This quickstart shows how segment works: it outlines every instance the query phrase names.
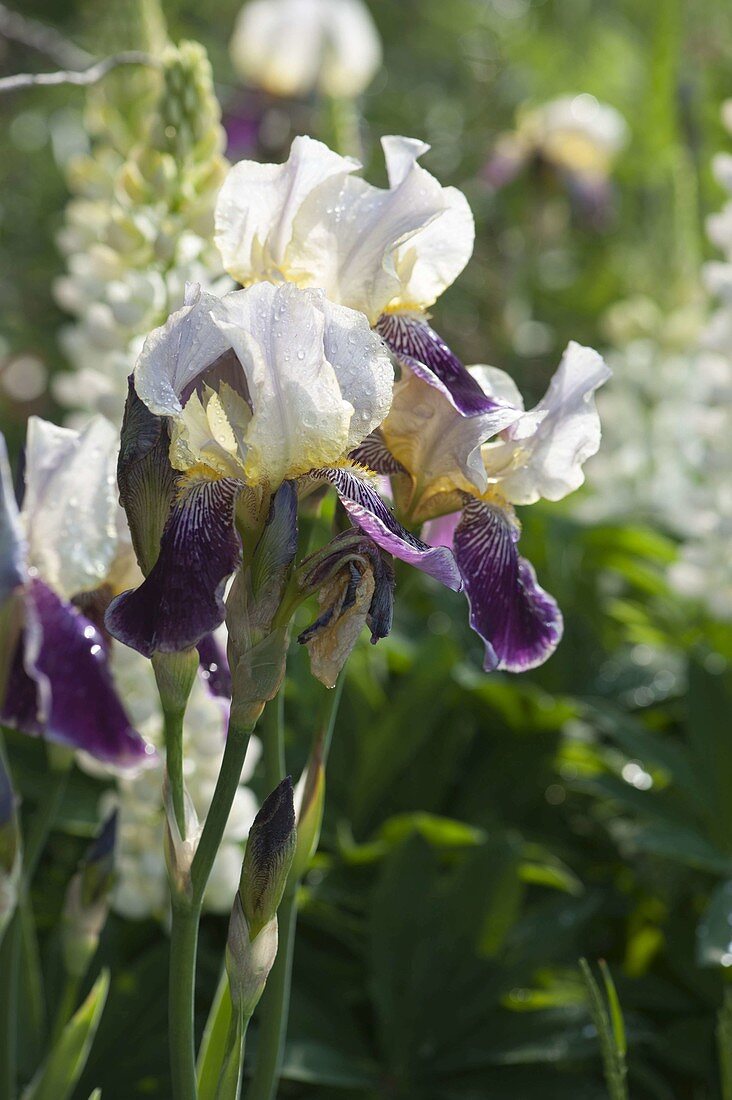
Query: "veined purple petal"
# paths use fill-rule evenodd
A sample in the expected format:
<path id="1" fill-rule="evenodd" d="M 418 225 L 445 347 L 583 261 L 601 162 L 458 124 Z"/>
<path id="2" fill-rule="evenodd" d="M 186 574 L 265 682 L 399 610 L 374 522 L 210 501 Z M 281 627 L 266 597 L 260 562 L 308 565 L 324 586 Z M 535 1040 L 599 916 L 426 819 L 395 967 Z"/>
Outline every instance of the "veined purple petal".
<path id="1" fill-rule="evenodd" d="M 377 429 L 365 438 L 350 454 L 352 461 L 366 467 L 374 472 L 387 477 L 406 472 L 403 466 L 390 452 L 380 431 Z"/>
<path id="2" fill-rule="evenodd" d="M 226 654 L 214 633 L 209 633 L 197 643 L 197 649 L 199 654 L 201 674 L 206 681 L 208 688 L 212 695 L 230 700 L 232 683 L 231 674 Z"/>
<path id="3" fill-rule="evenodd" d="M 156 651 L 175 652 L 196 645 L 223 622 L 225 615 L 223 593 L 226 580 L 239 566 L 242 552 L 241 543 L 234 526 L 235 503 L 241 484 L 232 478 L 209 479 L 184 480 L 163 532 L 157 561 L 142 585 L 117 597 L 108 608 L 105 620 L 108 631 L 121 641 L 149 657 Z"/>
<path id="4" fill-rule="evenodd" d="M 474 416 L 492 412 L 502 408 L 504 404 L 485 394 L 480 385 L 426 320 L 410 314 L 382 314 L 375 327 L 397 359 L 424 381 L 443 392 L 456 410 L 463 416 Z"/>
<path id="5" fill-rule="evenodd" d="M 454 549 L 470 608 L 470 624 L 483 640 L 486 648 L 484 667 L 487 671 L 497 668 L 517 672 L 538 666 L 550 656 L 562 636 L 564 622 L 555 600 L 538 585 L 533 567 L 517 551 L 518 526 L 501 507 L 470 499 L 455 532 Z"/>
<path id="6" fill-rule="evenodd" d="M 82 749 L 102 761 L 121 767 L 136 765 L 154 752 L 132 727 L 114 689 L 102 636 L 93 624 L 75 608 L 61 599 L 43 581 L 32 579 L 26 589 L 26 625 L 24 638 L 16 653 L 9 679 L 2 720 L 28 734 L 45 737 L 72 748 Z"/>
<path id="7" fill-rule="evenodd" d="M 444 547 L 431 547 L 405 529 L 398 521 L 370 484 L 361 478 L 351 469 L 339 467 L 313 470 L 309 476 L 317 480 L 326 480 L 335 488 L 343 505 L 354 524 L 370 536 L 377 545 L 395 557 L 416 567 L 457 592 L 461 586 L 460 575 L 452 552 Z"/>

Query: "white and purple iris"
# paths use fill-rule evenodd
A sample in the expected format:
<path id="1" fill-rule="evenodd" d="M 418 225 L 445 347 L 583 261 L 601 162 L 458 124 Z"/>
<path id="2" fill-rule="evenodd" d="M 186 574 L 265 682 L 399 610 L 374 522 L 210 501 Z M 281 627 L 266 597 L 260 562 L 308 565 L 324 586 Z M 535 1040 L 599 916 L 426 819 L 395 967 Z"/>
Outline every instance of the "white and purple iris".
<path id="1" fill-rule="evenodd" d="M 109 639 L 97 621 L 111 595 L 130 583 L 130 569 L 136 570 L 116 496 L 114 473 L 118 441 L 114 428 L 100 417 L 92 421 L 83 433 L 61 428 L 34 417 L 29 420 L 25 464 L 25 488 L 22 509 L 17 508 L 3 438 L 0 444 L 0 605 L 17 610 L 13 652 L 10 657 L 0 715 L 2 722 L 33 736 L 43 736 L 67 747 L 84 750 L 102 762 L 123 768 L 141 764 L 154 753 L 133 727 L 116 694 L 108 662 Z"/>
<path id="2" fill-rule="evenodd" d="M 376 440 L 371 440 L 372 464 L 390 474 L 398 510 L 414 524 L 424 524 L 428 541 L 452 547 L 470 606 L 470 624 L 485 642 L 485 668 L 522 671 L 544 662 L 558 644 L 562 633 L 562 615 L 554 599 L 539 586 L 532 565 L 517 552 L 520 528 L 513 505 L 531 504 L 542 498 L 557 501 L 583 484 L 582 463 L 599 449 L 600 425 L 592 394 L 611 373 L 594 350 L 570 343 L 543 399 L 528 413 L 512 379 L 502 371 L 482 366 L 470 368 L 470 375 L 486 396 L 512 411 L 510 422 L 496 433 L 494 412 L 467 417 L 460 414 L 443 390 L 408 372 L 396 386 L 393 404 Z"/>
<path id="3" fill-rule="evenodd" d="M 251 535 L 262 530 L 273 496 L 285 482 L 304 492 L 323 482 L 333 485 L 353 522 L 380 547 L 458 589 L 461 582 L 450 550 L 429 546 L 402 528 L 377 494 L 366 471 L 356 467 L 348 455 L 384 421 L 392 399 L 393 367 L 380 339 L 371 330 L 363 314 L 328 301 L 322 292 L 262 283 L 219 299 L 191 287 L 187 304 L 148 338 L 136 368 L 122 444 L 123 456 L 136 450 L 127 437 L 131 432 L 155 442 L 165 435 L 168 458 L 177 478 L 158 556 L 142 585 L 112 601 L 105 620 L 110 633 L 142 653 L 174 651 L 198 644 L 225 618 L 224 585 L 242 562 L 242 542 L 237 525 Z M 129 467 L 145 458 L 144 452 L 121 464 L 122 476 L 129 480 Z"/>
<path id="4" fill-rule="evenodd" d="M 137 364 L 128 409 L 128 431 L 162 443 L 177 478 L 157 558 L 141 588 L 118 597 L 107 614 L 109 632 L 146 654 L 195 645 L 223 620 L 225 581 L 243 562 L 241 531 L 260 531 L 273 495 L 286 482 L 306 492 L 319 481 L 333 485 L 354 526 L 385 552 L 410 563 L 469 597 L 471 624 L 486 644 L 486 667 L 519 671 L 545 661 L 562 635 L 561 613 L 516 548 L 520 529 L 512 505 L 559 499 L 582 484 L 582 462 L 599 448 L 600 428 L 591 394 L 610 374 L 597 353 L 571 343 L 544 399 L 529 413 L 509 376 L 491 368 L 466 368 L 429 324 L 427 310 L 463 269 L 472 252 L 474 232 L 471 210 L 460 191 L 443 187 L 417 163 L 426 146 L 416 140 L 383 139 L 390 187 L 379 190 L 354 174 L 359 164 L 308 138 L 296 138 L 286 163 L 274 166 L 243 161 L 231 170 L 217 202 L 217 240 L 226 269 L 247 287 L 219 299 L 191 287 L 185 307 L 149 337 Z M 424 542 L 401 524 L 375 491 L 372 473 L 391 477 L 398 515 L 412 528 L 457 512 L 453 535 Z M 389 352 L 402 371 L 396 387 Z M 122 454 L 135 452 L 124 439 Z"/>

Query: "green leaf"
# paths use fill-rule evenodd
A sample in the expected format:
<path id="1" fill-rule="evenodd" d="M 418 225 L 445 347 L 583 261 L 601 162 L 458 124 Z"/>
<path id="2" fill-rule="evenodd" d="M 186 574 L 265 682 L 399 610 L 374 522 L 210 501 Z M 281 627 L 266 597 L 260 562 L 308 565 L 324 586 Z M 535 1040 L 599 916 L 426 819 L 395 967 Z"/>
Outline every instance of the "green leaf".
<path id="1" fill-rule="evenodd" d="M 336 1048 L 313 1041 L 296 1040 L 288 1041 L 282 1076 L 289 1080 L 339 1088 L 347 1088 L 371 1092 L 379 1087 L 380 1077 L 378 1066 L 366 1059 L 361 1060 L 341 1052 Z"/>
<path id="2" fill-rule="evenodd" d="M 626 1080 L 627 1070 L 625 1059 L 626 1044 L 624 1026 L 615 988 L 606 966 L 603 972 L 605 988 L 609 996 L 608 1005 L 604 1002 L 598 985 L 587 961 L 584 957 L 580 962 L 580 968 L 585 982 L 588 999 L 588 1006 L 599 1038 L 606 1081 L 610 1100 L 629 1100 Z"/>
<path id="3" fill-rule="evenodd" d="M 224 968 L 221 976 L 205 1027 L 198 1056 L 197 1073 L 199 1100 L 214 1100 L 220 1073 L 226 1050 L 227 1037 L 231 1020 L 232 1006 L 227 973 Z"/>
<path id="4" fill-rule="evenodd" d="M 732 859 L 721 852 L 699 832 L 689 828 L 658 823 L 653 825 L 643 826 L 634 831 L 629 839 L 638 850 L 648 852 L 682 865 L 726 875 L 732 874 Z"/>
<path id="5" fill-rule="evenodd" d="M 106 1002 L 110 981 L 109 971 L 102 971 L 87 998 L 66 1026 L 45 1063 L 23 1094 L 22 1100 L 64 1100 L 71 1095 L 87 1061 Z"/>

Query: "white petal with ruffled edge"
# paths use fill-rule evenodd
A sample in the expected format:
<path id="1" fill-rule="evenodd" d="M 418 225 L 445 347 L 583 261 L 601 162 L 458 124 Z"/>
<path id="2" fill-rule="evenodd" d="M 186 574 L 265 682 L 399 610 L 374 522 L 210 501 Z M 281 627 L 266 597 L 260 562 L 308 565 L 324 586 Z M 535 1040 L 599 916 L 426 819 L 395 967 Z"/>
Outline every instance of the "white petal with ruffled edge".
<path id="1" fill-rule="evenodd" d="M 26 460 L 26 493 L 21 515 L 28 541 L 28 562 L 54 590 L 68 599 L 77 594 L 98 587 L 106 580 L 118 549 L 116 463 L 118 436 L 113 426 L 100 416 L 92 420 L 82 433 L 58 427 L 37 417 L 31 417 L 28 424 Z"/>
<path id="2" fill-rule="evenodd" d="M 488 477 L 499 486 L 501 493 L 514 504 L 531 504 L 542 498 L 554 501 L 559 500 L 578 488 L 584 481 L 583 463 L 600 448 L 601 426 L 594 399 L 594 391 L 610 377 L 611 372 L 600 355 L 592 349 L 571 341 L 545 395 L 535 408 L 526 413 L 507 430 L 503 442 L 489 445 L 483 449 L 483 459 Z"/>
<path id="3" fill-rule="evenodd" d="M 244 283 L 258 279 L 294 281 L 298 286 L 322 288 L 330 300 L 364 312 L 373 325 L 385 309 L 427 309 L 455 279 L 471 256 L 474 238 L 473 218 L 464 196 L 453 188 L 445 188 L 416 161 L 430 147 L 411 138 L 387 137 L 382 140 L 391 186 L 383 190 L 349 174 L 358 166 L 353 160 L 338 157 L 319 142 L 298 137 L 293 144 L 287 163 L 277 166 L 242 162 L 233 168 L 222 189 L 216 213 L 217 243 L 229 273 Z"/>
<path id="4" fill-rule="evenodd" d="M 226 269 L 234 278 L 245 284 L 259 280 L 281 281 L 289 279 L 287 254 L 293 235 L 293 222 L 310 193 L 334 177 L 340 182 L 360 166 L 357 161 L 334 153 L 325 144 L 302 135 L 293 141 L 288 160 L 278 165 L 241 161 L 231 169 L 222 186 L 217 203 L 215 219 L 216 227 L 215 241 Z"/>

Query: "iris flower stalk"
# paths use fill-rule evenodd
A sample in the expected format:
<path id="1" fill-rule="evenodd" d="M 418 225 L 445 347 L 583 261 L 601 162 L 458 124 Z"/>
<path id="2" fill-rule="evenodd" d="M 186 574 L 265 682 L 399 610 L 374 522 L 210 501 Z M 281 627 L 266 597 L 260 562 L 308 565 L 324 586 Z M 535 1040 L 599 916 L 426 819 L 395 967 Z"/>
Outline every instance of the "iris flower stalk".
<path id="1" fill-rule="evenodd" d="M 210 810 L 201 830 L 183 814 L 184 833 L 176 811 L 169 815 L 169 860 L 173 890 L 170 1020 L 175 1093 L 184 1099 L 194 1095 L 193 996 L 197 932 L 203 893 L 238 784 L 249 737 L 266 703 L 276 695 L 282 681 L 289 623 L 295 609 L 311 592 L 330 587 L 332 594 L 312 632 L 316 668 L 329 644 L 346 657 L 362 624 L 369 622 L 374 640 L 390 628 L 392 574 L 380 555 L 395 554 L 455 588 L 460 584 L 451 552 L 426 545 L 399 525 L 376 493 L 372 479 L 347 456 L 385 417 L 391 400 L 393 370 L 382 344 L 361 313 L 328 302 L 321 292 L 262 284 L 218 298 L 191 287 L 186 304 L 146 341 L 132 380 L 122 434 L 118 480 L 144 582 L 111 602 L 105 620 L 109 633 L 160 664 L 192 651 L 227 617 L 232 698 L 225 753 Z M 324 485 L 334 487 L 354 525 L 352 533 L 295 569 L 298 498 Z M 225 603 L 225 585 L 235 576 Z"/>
<path id="2" fill-rule="evenodd" d="M 582 483 L 582 464 L 599 446 L 599 423 L 591 395 L 608 373 L 594 351 L 571 344 L 542 402 L 527 412 L 512 381 L 499 370 L 465 367 L 430 325 L 427 310 L 465 266 L 473 246 L 473 219 L 463 194 L 442 186 L 417 163 L 426 146 L 403 137 L 384 140 L 390 187 L 379 190 L 353 174 L 359 165 L 308 139 L 297 139 L 285 165 L 239 164 L 228 176 L 217 205 L 217 240 L 227 271 L 246 286 L 220 297 L 189 285 L 184 305 L 146 339 L 131 377 L 117 478 L 144 582 L 112 599 L 104 620 L 110 634 L 169 671 L 226 620 L 232 695 L 226 750 L 209 813 L 201 829 L 190 811 L 179 764 L 168 776 L 168 858 L 173 901 L 170 1014 L 174 1092 L 177 1100 L 195 1098 L 193 1003 L 197 934 L 203 893 L 236 791 L 250 733 L 283 683 L 291 617 L 303 601 L 317 594 L 320 614 L 297 640 L 308 647 L 313 674 L 332 688 L 364 625 L 375 643 L 391 628 L 395 557 L 468 597 L 471 624 L 486 644 L 485 668 L 519 671 L 545 661 L 561 638 L 562 615 L 516 547 L 520 530 L 512 505 L 562 497 Z M 284 944 L 265 1003 L 253 1100 L 268 1100 L 277 1084 L 287 1005 L 297 882 L 307 861 L 296 858 L 282 913 Z M 298 502 L 324 490 L 334 490 L 350 526 L 298 564 Z M 282 731 L 279 716 L 265 749 L 271 788 L 283 778 Z M 423 538 L 406 528 L 447 517 L 463 508 L 454 537 Z M 377 492 L 378 478 L 389 477 L 399 519 Z"/>

